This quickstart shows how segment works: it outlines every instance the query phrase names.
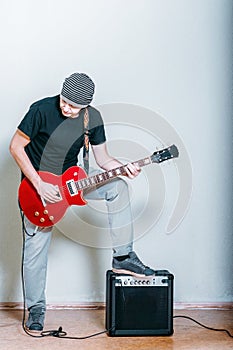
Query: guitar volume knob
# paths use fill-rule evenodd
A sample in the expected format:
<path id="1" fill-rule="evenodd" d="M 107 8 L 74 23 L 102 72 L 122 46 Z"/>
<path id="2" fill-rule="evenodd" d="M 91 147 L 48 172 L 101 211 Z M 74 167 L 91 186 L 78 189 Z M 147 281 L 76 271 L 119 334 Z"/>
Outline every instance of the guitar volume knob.
<path id="1" fill-rule="evenodd" d="M 39 212 L 37 210 L 34 214 L 36 217 L 39 216 Z"/>
<path id="2" fill-rule="evenodd" d="M 54 216 L 49 216 L 49 220 L 52 221 L 54 220 Z"/>
<path id="3" fill-rule="evenodd" d="M 45 220 L 42 216 L 42 218 L 40 218 L 40 222 L 42 223 L 46 221 Z"/>
<path id="4" fill-rule="evenodd" d="M 43 214 L 44 213 L 46 216 L 48 214 L 48 210 L 44 210 Z"/>

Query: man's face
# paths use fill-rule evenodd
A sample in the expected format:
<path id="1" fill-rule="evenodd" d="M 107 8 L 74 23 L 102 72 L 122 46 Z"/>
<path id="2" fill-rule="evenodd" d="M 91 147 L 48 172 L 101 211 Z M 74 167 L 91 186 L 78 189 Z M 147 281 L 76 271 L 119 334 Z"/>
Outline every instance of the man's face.
<path id="1" fill-rule="evenodd" d="M 76 118 L 78 115 L 81 109 L 81 108 L 73 106 L 74 105 L 69 104 L 66 102 L 60 97 L 60 108 L 63 115 L 64 116 L 70 118 Z"/>

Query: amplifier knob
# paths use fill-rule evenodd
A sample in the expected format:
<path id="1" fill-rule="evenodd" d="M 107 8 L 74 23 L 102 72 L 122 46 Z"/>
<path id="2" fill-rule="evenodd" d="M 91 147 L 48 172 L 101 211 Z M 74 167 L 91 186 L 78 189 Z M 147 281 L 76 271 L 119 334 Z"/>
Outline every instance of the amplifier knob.
<path id="1" fill-rule="evenodd" d="M 127 285 L 128 283 L 126 279 L 124 282 L 124 285 Z"/>

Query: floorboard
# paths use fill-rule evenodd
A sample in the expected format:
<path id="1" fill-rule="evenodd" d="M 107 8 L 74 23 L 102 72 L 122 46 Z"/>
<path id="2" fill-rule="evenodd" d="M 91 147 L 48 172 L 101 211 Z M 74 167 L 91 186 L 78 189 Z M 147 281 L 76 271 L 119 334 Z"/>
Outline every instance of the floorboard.
<path id="1" fill-rule="evenodd" d="M 109 337 L 106 333 L 87 339 L 78 340 L 62 339 L 53 337 L 33 338 L 26 334 L 22 328 L 21 324 L 22 318 L 22 310 L 16 310 L 6 309 L 0 311 L 0 349 L 9 350 L 27 350 L 31 349 L 56 350 L 68 349 L 95 350 L 101 349 L 122 350 L 138 349 L 143 350 L 155 349 L 160 350 L 166 349 L 167 350 L 192 350 L 196 349 L 201 350 L 220 350 L 233 349 L 233 338 L 230 338 L 226 333 L 222 332 L 208 330 L 187 319 L 179 318 L 174 318 L 174 334 L 171 336 L 157 336 L 115 337 Z M 45 327 L 46 330 L 57 329 L 61 325 L 63 330 L 67 332 L 68 336 L 77 337 L 82 337 L 97 333 L 105 330 L 105 310 L 103 308 L 95 310 L 78 310 L 74 309 L 68 310 L 48 310 L 46 314 Z M 174 315 L 182 315 L 191 317 L 209 327 L 227 329 L 233 334 L 233 310 L 174 310 Z"/>

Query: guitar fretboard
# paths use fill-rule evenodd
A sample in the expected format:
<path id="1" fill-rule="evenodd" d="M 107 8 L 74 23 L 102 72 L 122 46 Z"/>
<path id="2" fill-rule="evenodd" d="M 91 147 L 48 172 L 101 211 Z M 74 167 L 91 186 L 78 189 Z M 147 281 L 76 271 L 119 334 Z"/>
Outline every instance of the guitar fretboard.
<path id="1" fill-rule="evenodd" d="M 126 175 L 126 169 L 127 165 L 122 165 L 122 166 L 97 174 L 93 176 L 82 179 L 76 182 L 75 183 L 76 187 L 78 191 L 80 190 L 87 189 L 87 188 L 101 184 L 116 177 Z M 138 161 L 131 163 L 140 167 L 147 165 L 152 163 L 151 158 L 152 157 L 147 157 Z"/>

